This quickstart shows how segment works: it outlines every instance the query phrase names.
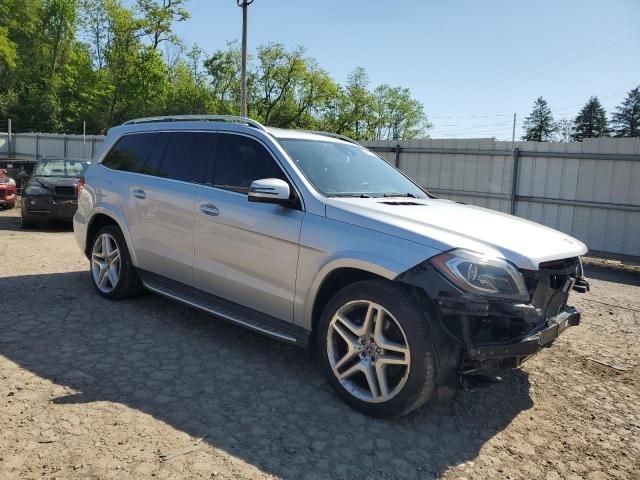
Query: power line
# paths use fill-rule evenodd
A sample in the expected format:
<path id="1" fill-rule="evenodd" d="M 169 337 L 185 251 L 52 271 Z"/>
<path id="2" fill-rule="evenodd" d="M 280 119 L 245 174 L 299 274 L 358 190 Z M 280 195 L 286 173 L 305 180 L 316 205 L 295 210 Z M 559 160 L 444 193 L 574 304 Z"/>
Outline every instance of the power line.
<path id="1" fill-rule="evenodd" d="M 546 59 L 537 66 L 527 70 L 523 70 L 513 75 L 507 76 L 482 88 L 473 91 L 474 94 L 486 91 L 503 83 L 521 78 L 527 72 L 537 71 L 542 67 L 568 55 L 575 53 L 575 50 L 568 50 L 560 54 Z M 612 30 L 584 44 L 580 52 L 584 52 L 584 46 L 588 46 L 600 43 L 603 39 L 627 29 L 630 27 L 640 23 L 640 19 L 636 19 L 620 27 Z M 585 55 L 577 59 L 551 68 L 551 70 L 563 66 L 572 64 L 582 59 Z M 616 45 L 622 41 L 618 41 L 613 44 L 596 51 L 586 52 L 591 55 L 598 52 Z M 524 81 L 534 77 L 541 73 L 546 73 L 547 69 L 542 72 L 538 72 L 536 75 L 525 77 Z M 638 35 L 635 34 L 630 37 L 623 39 L 625 41 Z M 461 97 L 455 97 L 452 101 L 459 99 Z"/>

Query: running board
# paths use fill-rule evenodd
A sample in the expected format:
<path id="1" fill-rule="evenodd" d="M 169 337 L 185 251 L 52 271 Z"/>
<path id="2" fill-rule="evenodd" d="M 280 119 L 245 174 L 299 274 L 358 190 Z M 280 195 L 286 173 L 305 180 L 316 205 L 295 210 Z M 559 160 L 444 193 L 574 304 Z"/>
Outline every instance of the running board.
<path id="1" fill-rule="evenodd" d="M 293 324 L 199 290 L 153 273 L 139 269 L 140 276 L 144 286 L 150 291 L 226 320 L 262 334 L 287 342 L 306 347 L 309 336 L 308 331 Z"/>

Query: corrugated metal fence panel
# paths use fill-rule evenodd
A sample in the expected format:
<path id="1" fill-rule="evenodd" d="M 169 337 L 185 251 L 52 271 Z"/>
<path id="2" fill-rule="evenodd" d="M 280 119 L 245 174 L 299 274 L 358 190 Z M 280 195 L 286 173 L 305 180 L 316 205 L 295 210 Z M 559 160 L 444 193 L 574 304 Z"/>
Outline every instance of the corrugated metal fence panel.
<path id="1" fill-rule="evenodd" d="M 516 201 L 514 214 L 560 230 L 583 240 L 592 250 L 636 256 L 640 256 L 640 212 L 634 210 L 640 206 L 640 161 L 615 159 L 614 155 L 640 155 L 640 138 L 588 139 L 581 143 L 498 142 L 491 139 L 467 140 L 416 140 L 400 142 L 400 168 L 419 183 L 439 196 L 506 212 L 510 212 L 514 163 L 512 153 L 514 147 L 520 150 L 518 183 L 516 192 L 519 197 L 536 197 Z M 364 146 L 394 148 L 398 142 L 363 142 Z M 593 202 L 616 205 L 600 206 L 566 205 L 566 201 Z M 589 158 L 589 154 L 604 154 L 612 158 Z M 396 153 L 383 152 L 383 156 L 392 161 Z M 576 158 L 565 158 L 566 153 L 575 154 Z M 443 154 L 437 150 L 449 150 Z"/>
<path id="2" fill-rule="evenodd" d="M 8 134 L 4 134 L 0 133 L 0 153 L 4 153 L 8 152 Z"/>
<path id="3" fill-rule="evenodd" d="M 99 144 L 103 140 L 104 136 L 89 136 L 39 133 L 21 133 L 12 135 L 14 144 L 12 150 L 16 155 L 37 157 L 44 156 L 65 156 L 71 158 L 91 159 Z"/>

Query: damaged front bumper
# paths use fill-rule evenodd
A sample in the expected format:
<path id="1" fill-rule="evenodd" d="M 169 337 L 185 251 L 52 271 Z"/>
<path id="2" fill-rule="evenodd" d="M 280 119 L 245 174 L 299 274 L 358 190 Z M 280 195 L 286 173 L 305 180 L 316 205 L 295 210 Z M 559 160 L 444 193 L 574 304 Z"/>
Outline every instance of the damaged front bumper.
<path id="1" fill-rule="evenodd" d="M 455 371 L 463 373 L 498 367 L 516 367 L 529 357 L 543 348 L 550 346 L 563 331 L 580 323 L 580 312 L 567 304 L 570 291 L 584 292 L 589 290 L 588 282 L 583 277 L 580 262 L 578 258 L 552 262 L 536 271 L 522 271 L 529 289 L 530 301 L 526 303 L 482 297 L 462 291 L 451 283 L 427 263 L 419 265 L 401 275 L 398 280 L 422 290 L 427 295 L 418 295 L 434 324 L 432 334 L 439 350 L 438 355 L 446 370 L 455 367 Z"/>
<path id="2" fill-rule="evenodd" d="M 466 357 L 472 361 L 482 361 L 510 358 L 522 358 L 530 356 L 537 352 L 542 348 L 550 346 L 553 342 L 567 327 L 579 325 L 581 314 L 573 307 L 567 307 L 564 311 L 555 317 L 548 319 L 545 326 L 540 330 L 521 339 L 517 339 L 511 342 L 494 344 L 483 344 L 475 346 L 471 346 L 466 349 Z"/>

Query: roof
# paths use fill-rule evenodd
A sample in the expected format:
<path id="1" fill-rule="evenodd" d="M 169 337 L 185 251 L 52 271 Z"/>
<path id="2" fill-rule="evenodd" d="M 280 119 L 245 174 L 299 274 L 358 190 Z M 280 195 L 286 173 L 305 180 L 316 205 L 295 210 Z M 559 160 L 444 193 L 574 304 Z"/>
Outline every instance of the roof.
<path id="1" fill-rule="evenodd" d="M 356 143 L 355 141 L 346 137 L 328 132 L 304 130 L 284 129 L 273 127 L 265 127 L 266 131 L 275 137 L 281 139 L 287 138 L 288 139 L 296 139 L 322 141 L 332 141 L 340 143 Z"/>

